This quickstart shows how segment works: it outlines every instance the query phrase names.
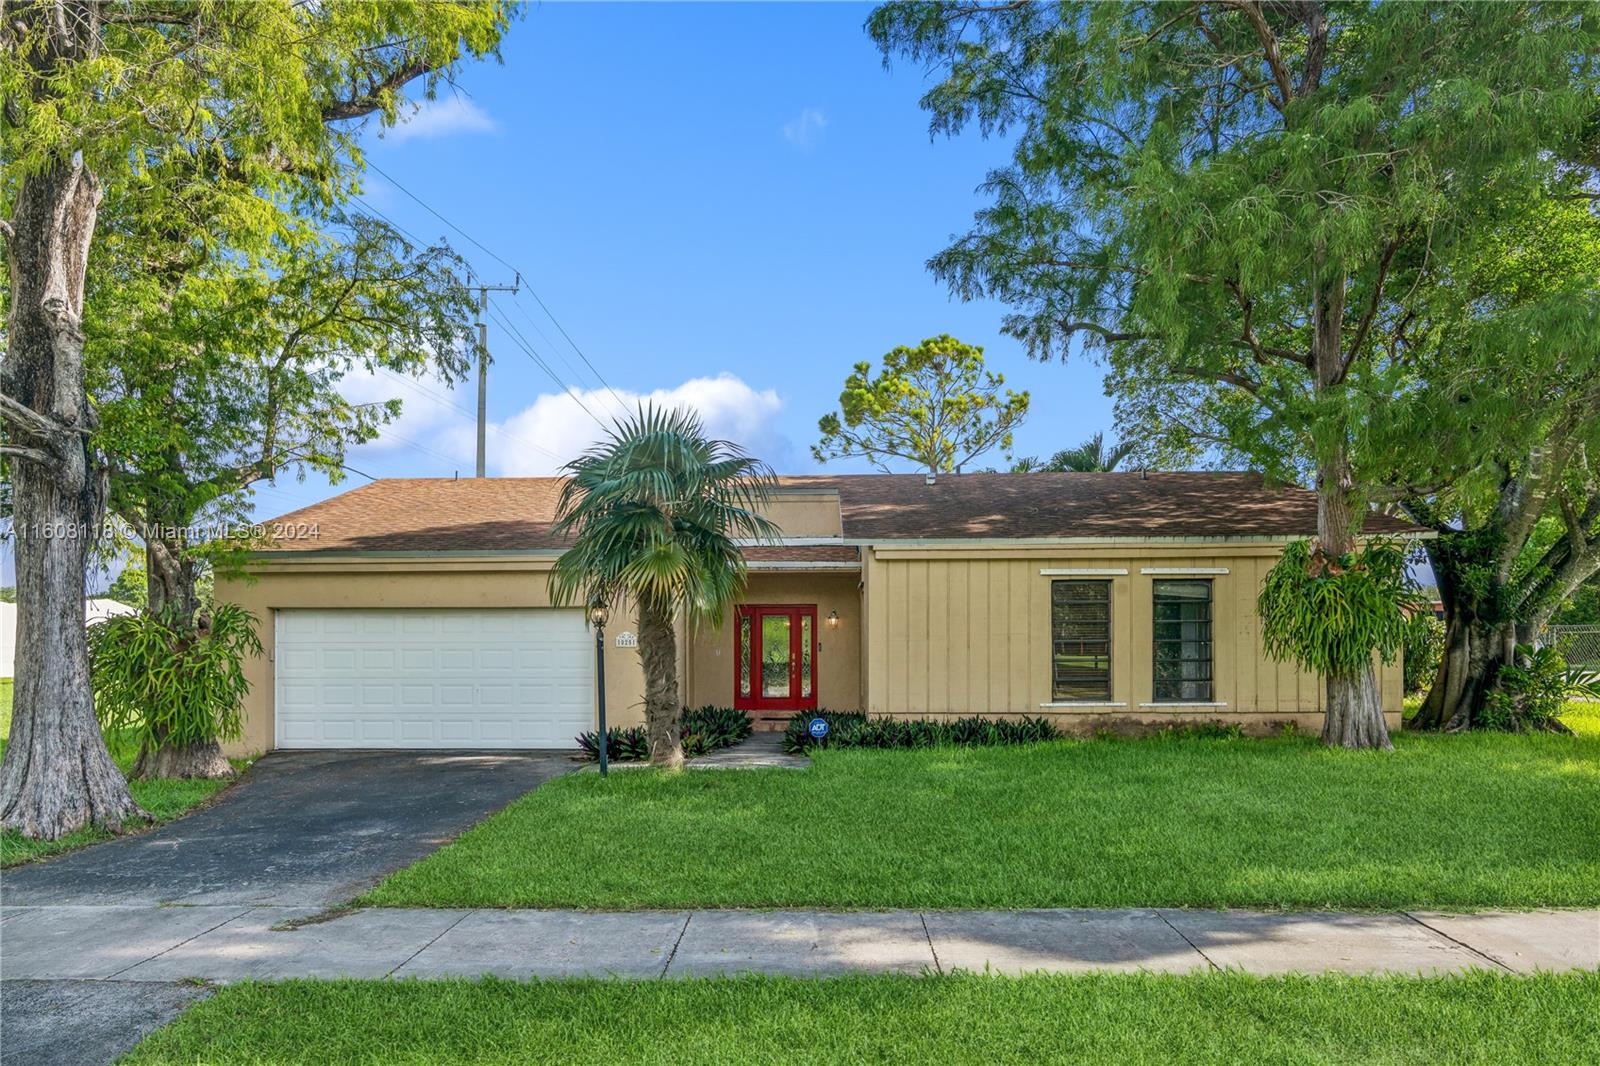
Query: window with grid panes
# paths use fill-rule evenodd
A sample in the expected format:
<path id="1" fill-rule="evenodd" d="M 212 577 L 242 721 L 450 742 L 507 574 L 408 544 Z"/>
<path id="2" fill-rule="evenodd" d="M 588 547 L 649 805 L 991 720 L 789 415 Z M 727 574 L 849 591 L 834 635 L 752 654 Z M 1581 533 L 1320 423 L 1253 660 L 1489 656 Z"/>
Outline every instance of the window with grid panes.
<path id="1" fill-rule="evenodd" d="M 1107 700 L 1111 697 L 1110 660 L 1110 611 L 1111 583 L 1107 581 L 1055 580 L 1051 587 L 1052 659 L 1052 699 L 1056 702 Z"/>
<path id="2" fill-rule="evenodd" d="M 1155 702 L 1213 702 L 1212 582 L 1208 580 L 1156 580 L 1154 584 L 1154 677 L 1153 698 Z"/>

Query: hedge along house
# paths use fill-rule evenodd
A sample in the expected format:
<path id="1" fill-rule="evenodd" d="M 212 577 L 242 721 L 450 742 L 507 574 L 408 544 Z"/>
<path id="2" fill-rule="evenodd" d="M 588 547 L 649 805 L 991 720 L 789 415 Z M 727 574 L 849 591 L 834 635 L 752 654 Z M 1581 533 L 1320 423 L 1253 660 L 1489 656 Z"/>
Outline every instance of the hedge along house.
<path id="1" fill-rule="evenodd" d="M 1062 473 L 784 477 L 769 507 L 783 542 L 746 548 L 750 576 L 745 596 L 720 627 L 680 630 L 680 683 L 686 704 L 734 705 L 771 724 L 814 707 L 900 716 L 1049 715 L 1069 731 L 1134 730 L 1187 721 L 1222 721 L 1261 734 L 1289 723 L 1319 729 L 1325 690 L 1320 678 L 1264 654 L 1254 605 L 1263 579 L 1288 540 L 1315 532 L 1316 497 L 1303 489 L 1266 487 L 1259 475 L 1232 473 Z M 257 554 L 250 578 L 220 581 L 217 594 L 245 605 L 261 619 L 265 655 L 250 663 L 245 735 L 235 748 L 560 748 L 595 723 L 594 639 L 581 608 L 552 605 L 546 578 L 563 545 L 550 535 L 560 479 L 383 479 L 278 519 L 272 549 Z M 615 604 L 604 646 L 608 720 L 617 726 L 643 722 L 643 683 L 630 608 Z M 1391 730 L 1400 724 L 1401 671 L 1398 663 L 1381 667 L 1382 698 Z M 1374 516 L 1367 533 L 1418 536 L 1413 526 Z"/>

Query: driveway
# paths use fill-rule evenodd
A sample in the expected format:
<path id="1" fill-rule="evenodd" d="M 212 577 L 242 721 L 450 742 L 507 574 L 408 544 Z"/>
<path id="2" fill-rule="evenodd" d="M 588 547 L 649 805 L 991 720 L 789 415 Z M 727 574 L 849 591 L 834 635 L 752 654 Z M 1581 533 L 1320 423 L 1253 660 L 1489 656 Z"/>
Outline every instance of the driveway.
<path id="1" fill-rule="evenodd" d="M 261 904 L 320 907 L 342 902 L 368 889 L 387 874 L 417 860 L 543 782 L 579 767 L 568 752 L 322 752 L 272 752 L 256 762 L 241 780 L 208 807 L 153 830 L 104 843 L 57 859 L 5 871 L 0 899 L 7 906 L 178 904 Z"/>
<path id="2" fill-rule="evenodd" d="M 155 915 L 210 925 L 216 910 L 260 904 L 308 908 L 305 914 L 347 900 L 454 838 L 471 825 L 555 776 L 578 769 L 569 752 L 275 752 L 264 757 L 209 807 L 150 831 L 103 843 L 60 858 L 7 870 L 0 877 L 0 920 L 72 926 L 114 914 L 115 931 L 100 939 L 136 954 L 141 950 L 135 927 Z M 5 1033 L 5 1060 L 48 1066 L 79 1066 L 110 1061 L 209 991 L 182 983 L 147 983 L 71 979 L 0 981 L 0 1027 Z M 122 912 L 55 910 L 67 907 L 133 907 Z M 167 902 L 189 906 L 149 910 Z"/>

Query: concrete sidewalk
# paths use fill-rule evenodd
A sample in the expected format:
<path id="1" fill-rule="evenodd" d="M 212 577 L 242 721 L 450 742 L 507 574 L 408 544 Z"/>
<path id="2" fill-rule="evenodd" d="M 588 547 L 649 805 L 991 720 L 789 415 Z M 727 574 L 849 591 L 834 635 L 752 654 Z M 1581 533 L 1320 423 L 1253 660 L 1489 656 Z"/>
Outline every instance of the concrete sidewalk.
<path id="1" fill-rule="evenodd" d="M 647 978 L 745 972 L 816 975 L 868 972 L 928 973 L 1129 970 L 1184 972 L 1231 967 L 1258 974 L 1342 972 L 1439 973 L 1477 967 L 1512 972 L 1600 967 L 1600 910 L 1452 915 L 1429 913 L 1298 913 L 1154 909 L 997 912 L 779 912 L 716 910 L 637 912 L 367 909 L 289 929 L 282 924 L 315 915 L 313 908 L 210 906 L 29 906 L 0 908 L 0 978 L 127 982 L 301 977 L 604 976 Z"/>

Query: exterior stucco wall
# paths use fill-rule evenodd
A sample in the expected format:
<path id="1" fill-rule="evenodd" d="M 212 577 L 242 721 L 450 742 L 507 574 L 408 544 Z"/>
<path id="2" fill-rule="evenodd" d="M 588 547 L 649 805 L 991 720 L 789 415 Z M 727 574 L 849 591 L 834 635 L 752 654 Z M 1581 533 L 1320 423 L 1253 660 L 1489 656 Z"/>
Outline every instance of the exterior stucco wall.
<path id="1" fill-rule="evenodd" d="M 1236 722 L 1255 732 L 1268 731 L 1289 720 L 1306 730 L 1320 728 L 1324 686 L 1316 676 L 1265 655 L 1254 604 L 1264 577 L 1282 548 L 1275 544 L 1228 545 L 1213 543 L 1188 548 L 1153 545 L 963 549 L 883 547 L 865 553 L 865 581 L 868 592 L 866 678 L 868 712 L 893 715 L 1052 715 L 1071 730 L 1161 724 L 1184 720 Z M 1195 574 L 1212 579 L 1214 706 L 1153 704 L 1153 582 L 1161 576 L 1139 573 L 1145 568 L 1227 568 L 1227 574 Z M 1112 582 L 1112 695 L 1101 705 L 1052 706 L 1050 582 L 1075 575 L 1044 576 L 1042 569 L 1127 570 L 1127 574 L 1081 575 Z M 1383 704 L 1391 728 L 1399 728 L 1402 674 L 1398 663 L 1379 667 Z"/>
<path id="2" fill-rule="evenodd" d="M 551 606 L 546 583 L 551 557 L 489 557 L 481 559 L 341 559 L 272 561 L 256 571 L 254 579 L 218 579 L 217 599 L 237 602 L 257 615 L 264 653 L 245 664 L 251 688 L 245 702 L 243 739 L 224 746 L 229 755 L 255 754 L 275 747 L 274 694 L 274 611 L 293 608 L 522 608 Z M 633 610 L 626 603 L 614 609 L 606 634 L 606 686 L 608 725 L 629 726 L 643 723 L 643 674 L 636 648 L 616 648 L 615 636 L 623 630 L 638 632 Z"/>
<path id="3" fill-rule="evenodd" d="M 781 488 L 773 491 L 766 505 L 760 509 L 760 513 L 778 526 L 785 538 L 842 537 L 842 517 L 839 492 L 829 489 L 811 489 Z"/>
<path id="4" fill-rule="evenodd" d="M 756 604 L 816 604 L 818 625 L 817 688 L 819 707 L 835 710 L 856 710 L 862 706 L 861 648 L 862 620 L 859 573 L 802 572 L 785 574 L 752 572 L 742 602 Z M 688 643 L 689 674 L 684 685 L 687 706 L 733 706 L 735 657 L 734 615 L 731 610 L 720 628 L 698 627 Z M 837 612 L 840 620 L 837 629 L 829 629 L 825 622 L 830 612 Z"/>

